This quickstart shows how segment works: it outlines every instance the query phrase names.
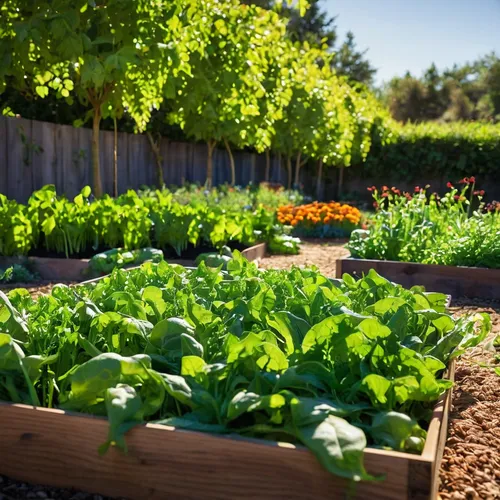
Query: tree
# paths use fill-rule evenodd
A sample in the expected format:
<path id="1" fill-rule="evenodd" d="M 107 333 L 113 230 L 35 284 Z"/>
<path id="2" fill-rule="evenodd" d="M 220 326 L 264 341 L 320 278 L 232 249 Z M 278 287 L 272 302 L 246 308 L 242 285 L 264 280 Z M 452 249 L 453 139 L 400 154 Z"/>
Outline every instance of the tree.
<path id="1" fill-rule="evenodd" d="M 406 121 L 410 119 L 414 121 L 439 120 L 451 121 L 467 119 L 492 121 L 500 119 L 500 60 L 493 52 L 473 62 L 454 66 L 440 72 L 433 63 L 426 71 L 421 78 L 415 78 L 408 75 L 403 78 L 394 78 L 386 87 L 382 93 L 384 99 L 390 106 L 392 114 L 397 120 Z"/>
<path id="2" fill-rule="evenodd" d="M 373 84 L 373 78 L 377 70 L 371 66 L 369 62 L 365 57 L 367 50 L 363 51 L 358 51 L 354 39 L 354 35 L 350 30 L 346 35 L 346 39 L 338 49 L 333 57 L 332 64 L 338 74 L 343 75 L 351 80 L 369 85 Z"/>
<path id="3" fill-rule="evenodd" d="M 192 58 L 192 73 L 184 75 L 178 93 L 171 101 L 172 108 L 171 121 L 179 124 L 188 136 L 207 143 L 207 186 L 211 186 L 213 179 L 212 155 L 216 144 L 223 142 L 230 157 L 232 183 L 235 179 L 235 169 L 230 142 L 240 147 L 253 146 L 261 149 L 270 143 L 270 128 L 275 110 L 271 101 L 266 100 L 269 69 L 268 59 L 273 50 L 280 47 L 285 27 L 276 13 L 253 6 L 240 5 L 237 0 L 229 0 L 225 2 L 205 2 L 206 17 L 210 16 L 214 29 L 207 35 L 205 52 Z"/>
<path id="4" fill-rule="evenodd" d="M 74 98 L 91 109 L 82 121 L 92 117 L 92 131 L 93 186 L 96 197 L 102 194 L 99 154 L 99 131 L 102 117 L 115 116 L 125 107 L 136 122 L 139 129 L 143 129 L 149 118 L 151 109 L 160 105 L 163 93 L 163 88 L 170 75 L 188 67 L 186 60 L 186 48 L 182 43 L 168 44 L 173 40 L 181 40 L 182 30 L 179 14 L 183 11 L 187 17 L 189 10 L 184 9 L 180 0 L 166 9 L 158 2 L 138 2 L 134 0 L 101 0 L 96 2 L 89 0 L 70 0 L 26 2 L 22 0 L 9 0 L 0 21 L 0 59 L 4 61 L 0 70 L 0 91 L 4 90 L 7 79 L 19 89 L 31 88 L 43 99 L 51 92 L 71 103 Z"/>
<path id="5" fill-rule="evenodd" d="M 308 43 L 312 47 L 323 47 L 333 54 L 330 61 L 337 74 L 345 76 L 350 80 L 368 85 L 372 85 L 376 69 L 372 67 L 366 56 L 367 50 L 359 52 L 354 39 L 354 34 L 349 31 L 344 41 L 337 46 L 338 38 L 335 23 L 335 17 L 330 17 L 322 8 L 319 0 L 310 0 L 308 10 L 302 15 L 295 9 L 289 8 L 283 8 L 279 13 L 288 20 L 287 27 L 287 33 L 292 42 Z M 274 8 L 277 2 L 270 0 L 248 0 L 248 3 L 252 3 L 267 9 Z"/>

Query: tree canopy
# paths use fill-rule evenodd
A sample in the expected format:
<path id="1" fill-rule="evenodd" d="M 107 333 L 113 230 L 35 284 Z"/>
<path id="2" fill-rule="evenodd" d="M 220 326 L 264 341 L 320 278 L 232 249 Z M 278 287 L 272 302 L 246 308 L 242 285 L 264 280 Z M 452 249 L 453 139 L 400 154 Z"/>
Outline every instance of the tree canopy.
<path id="1" fill-rule="evenodd" d="M 500 59 L 493 53 L 472 62 L 461 65 L 455 65 L 451 68 L 439 71 L 433 63 L 420 78 L 414 76 L 408 73 L 402 78 L 393 78 L 385 87 L 382 92 L 384 100 L 389 107 L 394 118 L 403 122 L 409 121 L 416 122 L 431 120 L 439 120 L 451 122 L 463 120 L 500 121 Z"/>

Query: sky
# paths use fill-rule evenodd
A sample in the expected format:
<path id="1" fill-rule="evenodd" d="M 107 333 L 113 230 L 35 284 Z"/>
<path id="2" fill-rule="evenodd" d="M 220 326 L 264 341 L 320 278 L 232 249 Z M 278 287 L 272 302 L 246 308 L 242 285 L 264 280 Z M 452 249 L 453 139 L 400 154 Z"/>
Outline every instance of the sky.
<path id="1" fill-rule="evenodd" d="M 353 32 L 359 48 L 368 49 L 367 56 L 373 66 L 378 69 L 374 82 L 379 85 L 395 76 L 403 76 L 407 70 L 419 77 L 434 62 L 439 69 L 452 67 L 454 63 L 463 63 L 473 60 L 494 50 L 500 56 L 500 0 L 322 0 L 323 7 L 332 16 L 337 16 L 336 23 L 341 41 L 349 30 Z"/>

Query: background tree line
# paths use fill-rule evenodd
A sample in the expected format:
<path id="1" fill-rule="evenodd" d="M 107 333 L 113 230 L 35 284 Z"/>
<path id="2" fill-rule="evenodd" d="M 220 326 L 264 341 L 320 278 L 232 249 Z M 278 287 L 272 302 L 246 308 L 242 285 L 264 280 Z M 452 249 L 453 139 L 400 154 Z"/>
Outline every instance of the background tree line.
<path id="1" fill-rule="evenodd" d="M 494 52 L 473 62 L 460 65 L 455 64 L 451 69 L 439 71 L 433 63 L 420 78 L 412 75 L 408 72 L 405 76 L 393 78 L 381 91 L 382 100 L 389 108 L 393 117 L 397 120 L 403 122 L 419 122 L 436 120 L 450 122 L 464 120 L 491 121 L 496 122 L 500 121 L 500 60 Z"/>

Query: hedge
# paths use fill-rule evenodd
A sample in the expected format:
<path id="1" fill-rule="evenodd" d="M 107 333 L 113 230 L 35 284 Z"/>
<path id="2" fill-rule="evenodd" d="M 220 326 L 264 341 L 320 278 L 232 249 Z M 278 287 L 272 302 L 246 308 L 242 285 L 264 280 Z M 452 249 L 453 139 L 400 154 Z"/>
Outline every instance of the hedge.
<path id="1" fill-rule="evenodd" d="M 426 175 L 434 177 L 443 176 L 453 179 L 473 175 L 484 178 L 500 175 L 500 125 L 471 122 L 439 123 L 433 121 L 420 124 L 411 124 L 401 125 L 394 123 L 390 133 L 375 131 L 371 148 L 362 170 L 362 175 L 372 177 L 388 177 L 412 180 Z"/>

